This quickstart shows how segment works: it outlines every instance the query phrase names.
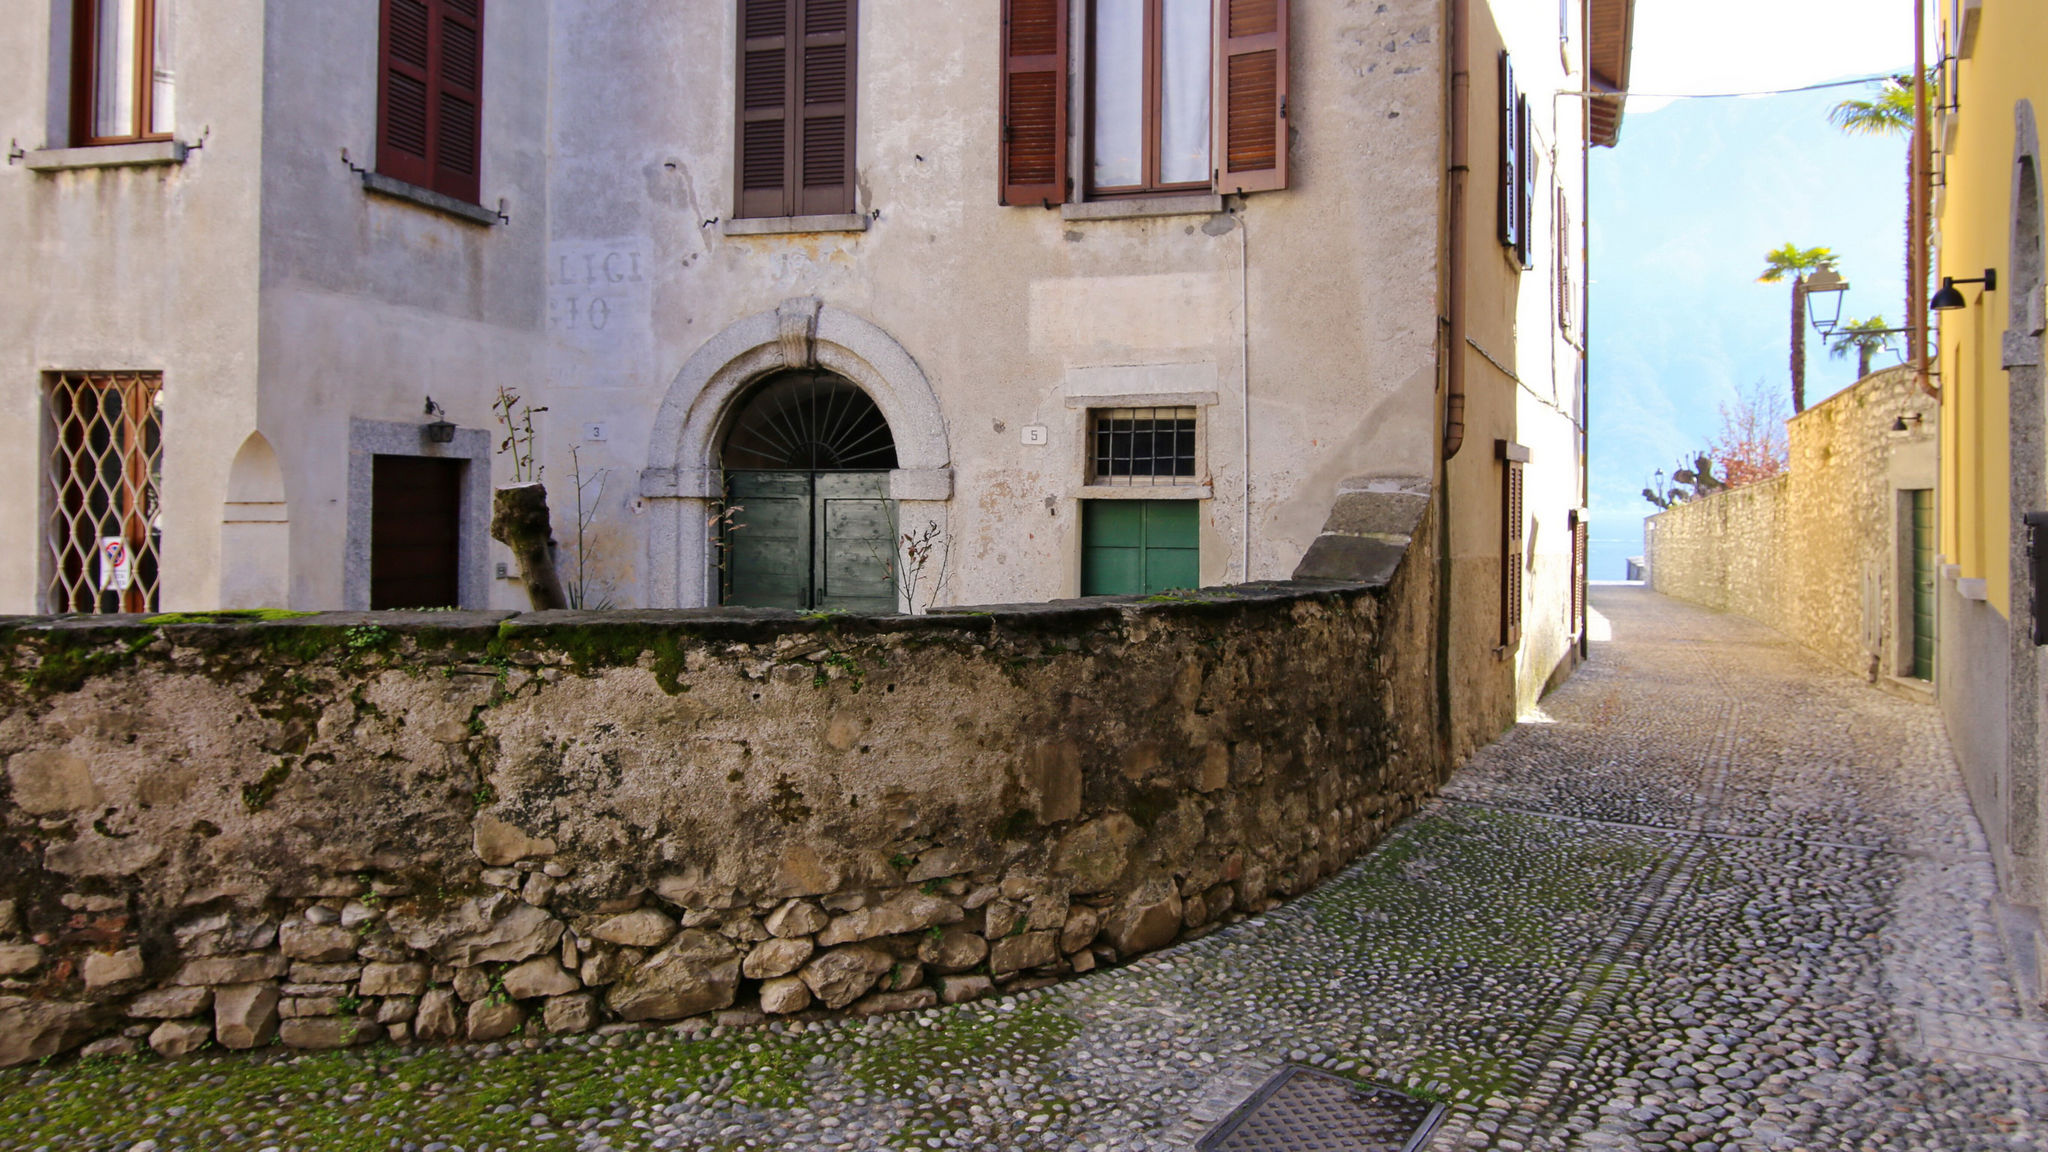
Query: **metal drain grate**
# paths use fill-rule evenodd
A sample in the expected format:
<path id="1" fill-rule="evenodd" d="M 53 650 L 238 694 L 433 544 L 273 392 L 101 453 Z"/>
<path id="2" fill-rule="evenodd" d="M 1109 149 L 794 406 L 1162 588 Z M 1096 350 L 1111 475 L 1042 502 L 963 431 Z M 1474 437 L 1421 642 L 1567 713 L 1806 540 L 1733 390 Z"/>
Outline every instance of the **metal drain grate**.
<path id="1" fill-rule="evenodd" d="M 1415 1152 L 1423 1146 L 1443 1116 L 1444 1108 L 1386 1088 L 1362 1086 L 1345 1079 L 1304 1067 L 1291 1066 L 1282 1070 L 1199 1142 L 1200 1152 Z"/>

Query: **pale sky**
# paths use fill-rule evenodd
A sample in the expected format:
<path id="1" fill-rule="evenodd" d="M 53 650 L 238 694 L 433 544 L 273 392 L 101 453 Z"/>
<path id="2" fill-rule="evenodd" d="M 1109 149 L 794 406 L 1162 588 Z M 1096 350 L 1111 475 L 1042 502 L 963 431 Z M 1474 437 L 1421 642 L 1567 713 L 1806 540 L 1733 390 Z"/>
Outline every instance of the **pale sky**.
<path id="1" fill-rule="evenodd" d="M 1877 72 L 1910 71 L 1912 46 L 1912 0 L 1637 0 L 1630 89 L 1645 93 L 1700 93 L 1784 88 Z M 1643 97 L 1630 101 L 1629 114 L 1651 111 L 1666 102 Z M 1930 13 L 1928 30 L 1930 62 L 1936 54 L 1936 28 Z"/>

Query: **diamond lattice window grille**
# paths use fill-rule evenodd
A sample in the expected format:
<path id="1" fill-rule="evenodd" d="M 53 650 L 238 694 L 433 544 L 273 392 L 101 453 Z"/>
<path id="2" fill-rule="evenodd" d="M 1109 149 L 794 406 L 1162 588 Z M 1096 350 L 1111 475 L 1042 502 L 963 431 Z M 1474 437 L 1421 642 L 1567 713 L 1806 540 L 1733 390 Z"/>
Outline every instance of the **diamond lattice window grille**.
<path id="1" fill-rule="evenodd" d="M 62 373 L 47 377 L 48 451 L 46 485 L 46 612 L 92 614 L 156 611 L 159 604 L 161 539 L 162 380 L 157 373 Z"/>

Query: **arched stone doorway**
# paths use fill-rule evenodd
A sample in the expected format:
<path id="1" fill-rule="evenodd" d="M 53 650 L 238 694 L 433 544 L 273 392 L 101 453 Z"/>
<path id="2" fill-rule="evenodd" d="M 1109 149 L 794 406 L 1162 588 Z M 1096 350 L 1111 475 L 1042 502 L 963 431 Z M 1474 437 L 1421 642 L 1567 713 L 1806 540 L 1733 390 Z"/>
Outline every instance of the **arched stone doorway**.
<path id="1" fill-rule="evenodd" d="M 761 380 L 736 404 L 720 450 L 726 505 L 718 520 L 719 598 L 722 603 L 744 606 L 887 613 L 897 609 L 895 508 L 889 480 L 897 462 L 894 437 L 882 412 L 861 388 L 830 372 L 784 371 Z"/>
<path id="2" fill-rule="evenodd" d="M 650 434 L 648 466 L 641 474 L 641 493 L 648 515 L 648 570 L 642 592 L 648 607 L 695 607 L 719 603 L 721 563 L 718 523 L 725 496 L 725 448 L 740 407 L 754 397 L 754 387 L 784 372 L 824 374 L 855 386 L 883 416 L 893 443 L 895 466 L 887 472 L 887 493 L 902 524 L 933 523 L 944 532 L 953 485 L 947 434 L 936 394 L 912 355 L 884 331 L 860 317 L 807 297 L 788 300 L 777 308 L 738 321 L 711 338 L 693 354 L 671 384 Z"/>

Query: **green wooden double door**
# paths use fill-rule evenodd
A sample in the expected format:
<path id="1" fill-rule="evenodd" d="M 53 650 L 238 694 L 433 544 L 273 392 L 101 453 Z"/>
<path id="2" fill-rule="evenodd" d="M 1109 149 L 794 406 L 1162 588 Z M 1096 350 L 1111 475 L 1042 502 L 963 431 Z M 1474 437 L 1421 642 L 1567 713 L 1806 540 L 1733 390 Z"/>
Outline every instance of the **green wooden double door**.
<path id="1" fill-rule="evenodd" d="M 1935 579 L 1937 546 L 1934 495 L 1930 488 L 1908 491 L 1912 554 L 1912 588 L 1910 617 L 1912 626 L 1912 678 L 1932 680 L 1935 669 L 1936 615 Z"/>
<path id="2" fill-rule="evenodd" d="M 731 471 L 726 474 L 728 525 L 723 533 L 722 598 L 727 605 L 886 613 L 898 610 L 895 571 L 896 540 L 894 506 L 889 497 L 889 474 L 885 471 Z"/>
<path id="3" fill-rule="evenodd" d="M 1173 589 L 1192 589 L 1199 586 L 1199 501 L 1098 499 L 1083 501 L 1082 595 L 1149 595 Z"/>

